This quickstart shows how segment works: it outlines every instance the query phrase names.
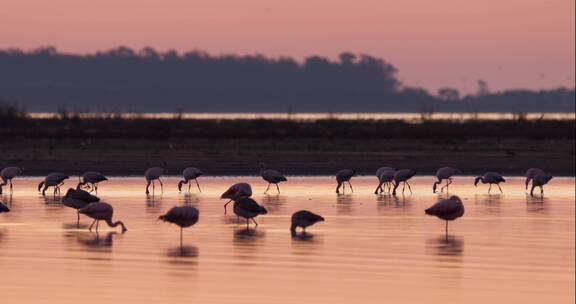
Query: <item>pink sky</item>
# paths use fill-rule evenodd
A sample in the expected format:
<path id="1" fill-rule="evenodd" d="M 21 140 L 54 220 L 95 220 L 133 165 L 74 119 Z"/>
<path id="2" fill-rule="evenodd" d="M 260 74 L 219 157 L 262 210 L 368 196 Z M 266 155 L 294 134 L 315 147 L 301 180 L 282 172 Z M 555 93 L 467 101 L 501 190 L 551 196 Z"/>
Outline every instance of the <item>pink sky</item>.
<path id="1" fill-rule="evenodd" d="M 466 92 L 475 91 L 477 78 L 486 80 L 492 89 L 574 87 L 575 71 L 575 9 L 574 0 L 369 0 L 142 0 L 0 0 L 0 48 L 16 47 L 26 49 L 50 45 L 67 52 L 91 52 L 124 45 L 136 48 L 151 46 L 159 50 L 175 49 L 181 51 L 199 49 L 214 54 L 230 53 L 245 54 L 262 53 L 271 56 L 291 56 L 300 59 L 313 53 L 334 58 L 342 51 L 364 53 L 380 57 L 394 64 L 400 71 L 399 77 L 408 85 L 425 87 L 433 91 L 442 86 L 452 86 Z"/>

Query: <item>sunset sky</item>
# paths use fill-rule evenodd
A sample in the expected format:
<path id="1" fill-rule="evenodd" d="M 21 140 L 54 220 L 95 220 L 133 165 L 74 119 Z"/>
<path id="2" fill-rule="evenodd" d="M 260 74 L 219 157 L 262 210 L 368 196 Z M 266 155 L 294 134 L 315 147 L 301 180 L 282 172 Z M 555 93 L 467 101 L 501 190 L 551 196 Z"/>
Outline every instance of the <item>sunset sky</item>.
<path id="1" fill-rule="evenodd" d="M 574 87 L 575 17 L 574 0 L 485 0 L 481 1 L 461 0 L 305 0 L 280 1 L 276 0 L 103 0 L 95 1 L 73 0 L 0 0 L 0 48 L 16 47 L 26 49 L 52 45 L 62 51 L 87 53 L 124 45 L 135 48 L 150 46 L 162 51 L 172 49 L 183 51 L 198 49 L 214 54 L 232 53 L 241 54 L 260 53 L 271 56 L 291 56 L 298 59 L 315 54 L 334 58 L 342 51 L 364 53 L 380 57 L 394 64 L 400 71 L 399 77 L 408 85 L 425 87 L 435 92 L 438 87 L 451 86 L 466 92 L 475 91 L 477 79 L 485 79 L 492 89 Z"/>

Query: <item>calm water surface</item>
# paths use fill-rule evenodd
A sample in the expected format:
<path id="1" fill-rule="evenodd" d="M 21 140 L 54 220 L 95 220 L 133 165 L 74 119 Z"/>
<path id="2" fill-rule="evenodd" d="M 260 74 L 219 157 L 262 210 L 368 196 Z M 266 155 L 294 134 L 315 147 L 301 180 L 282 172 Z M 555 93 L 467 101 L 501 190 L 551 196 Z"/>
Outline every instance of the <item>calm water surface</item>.
<path id="1" fill-rule="evenodd" d="M 114 178 L 100 186 L 100 197 L 115 206 L 115 218 L 125 221 L 129 231 L 122 235 L 106 227 L 97 234 L 88 232 L 89 218 L 81 218 L 81 228 L 77 230 L 75 210 L 64 207 L 51 197 L 43 198 L 34 190 L 40 178 L 23 178 L 16 180 L 14 195 L 1 195 L 1 200 L 12 208 L 12 212 L 0 215 L 0 294 L 2 303 L 190 303 L 432 303 L 575 303 L 575 179 L 555 178 L 547 188 L 544 200 L 526 197 L 522 178 L 511 178 L 503 186 L 504 194 L 486 195 L 487 185 L 474 189 L 472 177 L 457 178 L 450 192 L 462 196 L 466 209 L 466 216 L 450 224 L 450 237 L 445 239 L 443 221 L 424 215 L 424 210 L 440 197 L 431 193 L 432 177 L 417 177 L 411 185 L 415 194 L 397 198 L 373 195 L 376 178 L 360 177 L 353 180 L 355 193 L 337 196 L 334 192 L 335 180 L 329 177 L 293 177 L 281 185 L 282 195 L 263 195 L 266 184 L 256 177 L 200 178 L 203 193 L 179 194 L 176 190 L 177 178 L 165 178 L 164 194 L 146 198 L 143 178 Z M 223 201 L 217 198 L 229 185 L 241 180 L 253 184 L 256 199 L 269 210 L 269 214 L 258 218 L 259 227 L 245 231 L 245 225 L 236 223 L 235 215 L 223 215 Z M 201 211 L 199 224 L 185 231 L 183 248 L 179 247 L 178 227 L 157 221 L 157 217 L 172 207 L 188 203 Z M 324 215 L 326 221 L 310 228 L 308 237 L 292 238 L 288 230 L 291 213 L 302 208 Z"/>

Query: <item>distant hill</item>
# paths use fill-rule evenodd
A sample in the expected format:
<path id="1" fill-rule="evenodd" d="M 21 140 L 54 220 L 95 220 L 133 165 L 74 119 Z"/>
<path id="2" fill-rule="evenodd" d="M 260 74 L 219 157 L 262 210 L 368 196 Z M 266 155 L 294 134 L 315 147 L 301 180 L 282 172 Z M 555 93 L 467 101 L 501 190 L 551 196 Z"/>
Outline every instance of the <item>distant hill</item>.
<path id="1" fill-rule="evenodd" d="M 487 112 L 575 112 L 575 89 L 560 89 L 539 91 L 517 90 L 492 94 L 480 84 L 479 94 L 461 97 L 456 90 L 447 88 L 434 95 L 423 89 L 407 87 L 396 78 L 396 67 L 381 59 L 366 55 L 343 53 L 337 62 L 313 55 L 300 63 L 290 58 L 269 58 L 262 56 L 214 56 L 198 51 L 181 54 L 174 52 L 159 53 L 149 47 L 137 52 L 128 48 L 121 47 L 109 51 L 86 55 L 63 54 L 52 48 L 43 48 L 27 52 L 19 50 L 0 50 L 0 99 L 17 103 L 28 111 L 51 112 L 64 108 L 74 111 L 100 111 L 163 112 L 183 111 L 188 112 L 438 112 L 466 111 Z"/>

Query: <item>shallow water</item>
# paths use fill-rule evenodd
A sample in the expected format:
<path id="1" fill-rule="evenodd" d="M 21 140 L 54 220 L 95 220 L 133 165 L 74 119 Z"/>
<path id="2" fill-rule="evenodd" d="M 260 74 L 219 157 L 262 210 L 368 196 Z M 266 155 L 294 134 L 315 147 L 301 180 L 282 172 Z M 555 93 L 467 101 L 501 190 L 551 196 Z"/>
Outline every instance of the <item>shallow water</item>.
<path id="1" fill-rule="evenodd" d="M 40 197 L 34 189 L 40 178 L 21 178 L 16 181 L 13 195 L 2 194 L 1 200 L 13 210 L 0 215 L 0 291 L 2 303 L 93 303 L 107 301 L 114 303 L 292 303 L 304 301 L 314 303 L 485 303 L 489 301 L 500 303 L 573 303 L 575 299 L 575 178 L 555 178 L 547 185 L 544 199 L 526 197 L 522 178 L 511 178 L 502 186 L 504 194 L 486 195 L 487 186 L 474 187 L 472 177 L 457 177 L 449 191 L 462 197 L 466 210 L 464 217 L 450 223 L 448 240 L 444 234 L 444 222 L 425 215 L 423 210 L 440 197 L 431 193 L 432 177 L 418 177 L 411 184 L 415 194 L 397 198 L 373 195 L 376 177 L 358 177 L 353 180 L 354 193 L 337 196 L 334 192 L 335 179 L 327 177 L 289 177 L 289 182 L 281 185 L 282 195 L 263 195 L 266 184 L 256 177 L 208 177 L 199 179 L 203 193 L 179 194 L 176 190 L 177 178 L 165 178 L 164 194 L 146 198 L 143 178 L 113 178 L 99 187 L 99 197 L 115 206 L 115 218 L 125 222 L 129 230 L 124 235 L 101 224 L 99 234 L 87 232 L 89 218 L 81 217 L 81 229 L 77 229 L 75 211 L 63 206 L 51 196 Z M 245 230 L 245 223 L 236 223 L 235 215 L 223 215 L 223 202 L 218 197 L 230 184 L 244 180 L 252 184 L 256 199 L 269 210 L 269 214 L 257 218 L 259 227 Z M 178 227 L 157 221 L 157 217 L 172 207 L 181 204 L 190 204 L 200 209 L 200 222 L 184 232 L 184 247 L 180 248 Z M 304 208 L 323 215 L 327 221 L 310 227 L 308 237 L 292 238 L 288 230 L 291 213 Z"/>

